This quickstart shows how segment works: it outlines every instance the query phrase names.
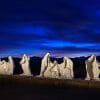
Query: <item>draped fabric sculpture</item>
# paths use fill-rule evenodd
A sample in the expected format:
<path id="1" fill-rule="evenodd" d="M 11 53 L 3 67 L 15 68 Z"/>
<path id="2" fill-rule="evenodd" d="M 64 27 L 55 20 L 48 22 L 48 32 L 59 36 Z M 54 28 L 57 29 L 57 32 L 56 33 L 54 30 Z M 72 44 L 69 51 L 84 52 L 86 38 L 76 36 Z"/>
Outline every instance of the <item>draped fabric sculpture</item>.
<path id="1" fill-rule="evenodd" d="M 69 57 L 64 57 L 63 62 L 64 63 L 58 64 L 57 61 L 53 61 L 55 62 L 53 64 L 50 59 L 50 55 L 51 54 L 47 53 L 42 60 L 41 69 L 40 76 L 45 77 L 57 78 L 61 78 L 72 79 L 73 77 L 73 61 L 72 63 L 71 59 L 67 58 Z"/>
<path id="2" fill-rule="evenodd" d="M 7 73 L 6 70 L 6 63 L 4 59 L 2 62 L 0 58 L 0 74 L 6 74 Z"/>
<path id="3" fill-rule="evenodd" d="M 59 78 L 60 73 L 57 61 L 55 60 L 50 69 L 51 77 L 52 78 Z"/>
<path id="4" fill-rule="evenodd" d="M 50 59 L 50 55 L 51 54 L 47 53 L 42 60 L 41 67 L 40 76 L 43 77 L 57 78 L 59 77 L 58 65 L 57 61 L 53 61 L 55 62 L 53 64 Z"/>
<path id="5" fill-rule="evenodd" d="M 71 61 L 72 60 L 67 57 L 64 57 L 63 59 L 63 63 L 59 64 L 60 76 L 60 78 L 68 79 L 72 79 L 73 77 L 73 62 Z"/>
<path id="6" fill-rule="evenodd" d="M 96 57 L 97 56 L 93 55 L 92 56 L 88 58 L 89 59 L 85 61 L 86 67 L 87 75 L 86 79 L 91 79 L 89 80 L 94 79 L 98 79 L 99 77 L 99 72 L 100 74 L 99 68 L 98 61 L 97 63 Z"/>
<path id="7" fill-rule="evenodd" d="M 41 65 L 40 76 L 43 77 L 44 77 L 44 73 L 47 68 L 51 62 L 50 61 L 50 55 L 51 54 L 47 53 L 42 60 Z"/>
<path id="8" fill-rule="evenodd" d="M 68 79 L 73 79 L 74 76 L 73 71 L 73 63 L 71 59 L 65 56 L 63 59 L 63 62 L 61 64 L 57 64 L 59 63 L 55 60 L 53 63 L 50 59 L 50 53 L 47 53 L 43 58 L 41 64 L 41 69 L 39 77 L 40 75 L 40 77 L 53 78 Z M 86 71 L 87 75 L 86 79 L 90 80 L 93 79 L 99 79 L 100 69 L 100 64 L 97 60 L 95 55 L 91 55 L 85 62 L 86 67 Z M 9 56 L 8 59 L 8 61 L 2 60 L 0 58 L 0 74 L 5 75 L 13 75 L 13 71 L 15 66 L 14 67 L 14 63 L 13 60 L 11 56 Z M 20 62 L 21 68 L 22 66 L 23 74 L 20 75 L 22 75 L 31 76 L 32 74 L 31 75 L 30 64 L 29 66 L 30 62 L 30 57 L 25 54 L 24 54 Z"/>
<path id="9" fill-rule="evenodd" d="M 31 72 L 29 67 L 29 63 L 30 59 L 27 55 L 24 54 L 20 62 L 21 68 L 22 66 L 23 74 L 20 75 L 22 75 L 31 76 Z"/>
<path id="10" fill-rule="evenodd" d="M 8 57 L 8 62 L 4 60 L 2 62 L 0 59 L 0 74 L 8 75 L 12 75 L 13 73 L 14 68 L 14 64 L 13 60 L 11 56 Z"/>

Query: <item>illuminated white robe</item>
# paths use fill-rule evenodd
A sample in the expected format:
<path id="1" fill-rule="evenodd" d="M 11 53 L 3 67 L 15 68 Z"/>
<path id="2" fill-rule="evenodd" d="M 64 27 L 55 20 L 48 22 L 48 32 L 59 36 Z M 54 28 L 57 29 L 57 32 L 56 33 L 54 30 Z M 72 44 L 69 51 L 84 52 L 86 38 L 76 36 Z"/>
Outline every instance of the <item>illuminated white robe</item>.
<path id="1" fill-rule="evenodd" d="M 0 59 L 0 74 L 5 75 L 6 73 L 6 64 L 5 60 L 1 61 Z"/>
<path id="2" fill-rule="evenodd" d="M 48 52 L 43 58 L 41 62 L 41 66 L 40 75 L 42 77 L 44 77 L 44 73 L 47 68 L 50 64 L 50 54 Z"/>
<path id="3" fill-rule="evenodd" d="M 14 67 L 14 63 L 13 60 L 11 56 L 8 57 L 8 62 L 4 61 L 6 60 L 0 61 L 0 74 L 9 75 L 13 75 L 13 71 L 15 66 Z"/>
<path id="4" fill-rule="evenodd" d="M 41 65 L 40 77 L 44 77 L 53 78 L 58 78 L 58 67 L 57 69 L 58 65 L 56 61 L 55 60 L 53 64 L 50 59 L 50 55 L 51 54 L 47 53 L 42 60 Z"/>
<path id="5" fill-rule="evenodd" d="M 49 65 L 44 73 L 44 77 L 53 78 L 59 78 L 59 72 L 58 65 L 57 61 L 54 61 L 54 63 L 51 63 L 50 66 Z"/>
<path id="6" fill-rule="evenodd" d="M 21 68 L 22 66 L 23 74 L 20 75 L 32 76 L 30 75 L 32 75 L 31 72 L 29 64 L 30 58 L 24 54 L 20 62 Z"/>
<path id="7" fill-rule="evenodd" d="M 11 56 L 9 56 L 8 59 L 9 61 L 5 64 L 7 64 L 7 71 L 8 75 L 12 75 L 13 74 L 14 66 L 15 68 L 14 62 Z"/>
<path id="8" fill-rule="evenodd" d="M 72 79 L 74 77 L 73 72 L 73 64 L 72 60 L 67 57 L 64 57 L 63 59 L 63 63 L 59 64 L 60 76 L 60 78 L 65 79 Z"/>
<path id="9" fill-rule="evenodd" d="M 100 71 L 99 71 L 99 65 L 98 62 L 97 63 L 96 56 L 95 55 L 93 55 L 92 56 L 88 58 L 88 60 L 87 59 L 85 63 L 86 63 L 86 72 L 87 72 L 87 76 L 86 79 L 99 79 L 99 73 L 100 73 Z M 88 70 L 88 67 L 91 71 L 93 75 L 93 77 L 91 78 L 89 74 L 89 70 Z M 91 64 L 91 66 L 88 65 L 87 63 L 90 63 Z M 90 68 L 89 67 L 90 67 Z"/>

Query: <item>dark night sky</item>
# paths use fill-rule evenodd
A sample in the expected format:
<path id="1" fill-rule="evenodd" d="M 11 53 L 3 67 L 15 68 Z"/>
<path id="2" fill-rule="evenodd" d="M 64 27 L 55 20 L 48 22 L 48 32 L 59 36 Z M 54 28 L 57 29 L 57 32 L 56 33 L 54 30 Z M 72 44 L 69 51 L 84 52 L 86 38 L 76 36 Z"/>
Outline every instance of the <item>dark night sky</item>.
<path id="1" fill-rule="evenodd" d="M 29 55 L 33 55 L 38 56 L 44 55 L 46 52 L 50 52 L 52 56 L 64 56 L 64 55 L 73 57 L 78 56 L 86 56 L 91 54 L 95 54 L 99 55 L 100 49 L 100 0 L 1 0 L 0 3 L 0 56 L 8 56 L 10 55 L 17 56 L 21 55 L 25 53 Z"/>

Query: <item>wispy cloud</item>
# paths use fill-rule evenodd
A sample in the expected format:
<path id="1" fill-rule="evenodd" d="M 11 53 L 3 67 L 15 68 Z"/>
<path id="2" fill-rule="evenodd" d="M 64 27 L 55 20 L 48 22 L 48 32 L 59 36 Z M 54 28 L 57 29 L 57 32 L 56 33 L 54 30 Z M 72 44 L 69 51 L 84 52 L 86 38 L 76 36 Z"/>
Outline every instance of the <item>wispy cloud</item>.
<path id="1" fill-rule="evenodd" d="M 59 1 L 53 0 L 38 0 L 34 1 L 30 0 L 24 0 L 24 2 L 21 0 L 17 0 L 16 2 L 12 0 L 6 1 L 8 0 L 3 0 L 5 1 L 0 1 L 0 51 L 0 55 L 2 56 L 15 55 L 19 55 L 23 53 L 26 53 L 32 55 L 41 55 L 47 52 L 50 52 L 60 56 L 67 55 L 75 56 L 84 55 L 82 54 L 87 55 L 92 53 L 99 54 L 100 48 L 100 19 L 100 2 L 97 0 L 88 1 L 86 0 L 77 0 L 77 2 L 74 0 L 57 0 Z"/>

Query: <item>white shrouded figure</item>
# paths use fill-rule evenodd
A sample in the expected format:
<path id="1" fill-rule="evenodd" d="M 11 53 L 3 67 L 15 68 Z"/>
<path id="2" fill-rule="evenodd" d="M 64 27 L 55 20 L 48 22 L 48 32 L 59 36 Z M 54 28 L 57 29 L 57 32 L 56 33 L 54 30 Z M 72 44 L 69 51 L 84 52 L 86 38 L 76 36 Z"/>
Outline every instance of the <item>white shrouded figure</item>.
<path id="1" fill-rule="evenodd" d="M 40 76 L 43 77 L 54 78 L 58 78 L 59 73 L 58 75 L 59 72 L 58 71 L 58 65 L 56 61 L 55 60 L 53 64 L 50 59 L 50 55 L 51 54 L 47 53 L 42 60 L 41 67 Z"/>
<path id="2" fill-rule="evenodd" d="M 51 77 L 52 78 L 59 78 L 60 76 L 59 77 L 60 74 L 58 64 L 56 60 L 55 60 L 50 69 Z"/>
<path id="3" fill-rule="evenodd" d="M 86 67 L 87 76 L 86 79 L 99 79 L 99 72 L 100 74 L 99 68 L 99 64 L 96 59 L 96 57 L 97 56 L 93 55 L 92 56 L 88 58 L 89 59 L 85 61 Z"/>
<path id="4" fill-rule="evenodd" d="M 20 75 L 32 76 L 30 75 L 32 75 L 31 72 L 29 65 L 30 58 L 25 54 L 24 54 L 20 62 L 21 68 L 22 66 L 23 74 Z"/>
<path id="5" fill-rule="evenodd" d="M 15 68 L 13 60 L 11 56 L 9 56 L 8 59 L 9 61 L 5 64 L 7 64 L 7 71 L 8 75 L 9 75 L 13 74 L 14 66 Z"/>
<path id="6" fill-rule="evenodd" d="M 5 75 L 6 73 L 6 61 L 4 59 L 2 62 L 0 58 L 0 74 Z"/>
<path id="7" fill-rule="evenodd" d="M 11 56 L 8 57 L 8 62 L 4 60 L 2 62 L 0 59 L 0 74 L 8 75 L 12 75 L 13 73 L 14 68 L 14 64 L 13 60 Z"/>
<path id="8" fill-rule="evenodd" d="M 72 79 L 74 77 L 73 72 L 73 63 L 71 59 L 65 56 L 63 59 L 63 63 L 59 64 L 60 76 L 60 78 L 67 79 Z"/>
<path id="9" fill-rule="evenodd" d="M 59 78 L 59 72 L 58 65 L 57 61 L 54 61 L 54 63 L 51 63 L 50 66 L 48 66 L 44 73 L 44 77 L 53 78 Z"/>
<path id="10" fill-rule="evenodd" d="M 41 63 L 41 67 L 40 76 L 43 77 L 44 77 L 44 73 L 47 68 L 50 64 L 51 63 L 50 60 L 50 54 L 48 52 L 43 58 Z"/>

